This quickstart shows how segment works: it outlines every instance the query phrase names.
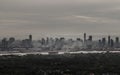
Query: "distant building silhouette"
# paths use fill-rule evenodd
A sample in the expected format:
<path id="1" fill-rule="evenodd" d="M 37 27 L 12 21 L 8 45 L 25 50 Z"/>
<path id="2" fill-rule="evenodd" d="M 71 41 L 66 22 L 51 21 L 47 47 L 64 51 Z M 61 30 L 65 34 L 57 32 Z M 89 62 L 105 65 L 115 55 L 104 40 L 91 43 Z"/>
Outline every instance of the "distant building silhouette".
<path id="1" fill-rule="evenodd" d="M 84 44 L 86 41 L 86 33 L 84 33 Z"/>
<path id="2" fill-rule="evenodd" d="M 3 38 L 2 41 L 2 50 L 7 50 L 8 48 L 8 42 L 6 38 Z"/>
<path id="3" fill-rule="evenodd" d="M 32 35 L 30 33 L 29 38 L 30 42 L 32 42 Z"/>
<path id="4" fill-rule="evenodd" d="M 12 43 L 16 40 L 14 39 L 16 38 L 12 37 L 10 38 L 9 39 L 9 43 Z"/>
<path id="5" fill-rule="evenodd" d="M 110 46 L 112 49 L 114 46 L 114 41 L 115 40 L 111 39 Z"/>
<path id="6" fill-rule="evenodd" d="M 105 48 L 106 44 L 106 38 L 102 38 L 102 47 Z"/>
<path id="7" fill-rule="evenodd" d="M 41 45 L 45 45 L 45 39 L 43 37 L 41 40 Z"/>
<path id="8" fill-rule="evenodd" d="M 116 37 L 115 40 L 115 48 L 119 48 L 119 37 Z"/>
<path id="9" fill-rule="evenodd" d="M 90 49 L 92 48 L 92 35 L 90 35 L 87 41 L 87 48 Z"/>
<path id="10" fill-rule="evenodd" d="M 111 36 L 108 36 L 108 47 L 110 47 L 111 41 Z"/>
<path id="11" fill-rule="evenodd" d="M 91 41 L 92 41 L 92 35 L 90 35 L 88 40 Z"/>
<path id="12" fill-rule="evenodd" d="M 100 40 L 98 40 L 98 47 L 101 48 L 102 48 L 102 41 Z"/>
<path id="13" fill-rule="evenodd" d="M 33 47 L 32 42 L 32 35 L 29 35 L 29 42 L 28 43 L 30 48 L 32 48 Z"/>
<path id="14" fill-rule="evenodd" d="M 119 43 L 119 37 L 116 37 L 116 43 Z"/>
<path id="15" fill-rule="evenodd" d="M 86 36 L 87 36 L 85 32 L 84 34 L 83 45 L 84 48 L 88 47 L 87 46 L 87 40 Z"/>
<path id="16" fill-rule="evenodd" d="M 11 51 L 13 48 L 12 44 L 15 42 L 15 38 L 14 37 L 10 37 L 8 41 L 8 46 Z"/>

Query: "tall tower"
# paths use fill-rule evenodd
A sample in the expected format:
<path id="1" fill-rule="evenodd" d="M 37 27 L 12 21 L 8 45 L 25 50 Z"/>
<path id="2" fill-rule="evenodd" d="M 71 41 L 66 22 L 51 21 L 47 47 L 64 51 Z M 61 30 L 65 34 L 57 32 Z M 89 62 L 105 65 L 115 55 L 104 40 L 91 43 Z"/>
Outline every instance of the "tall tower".
<path id="1" fill-rule="evenodd" d="M 33 47 L 32 42 L 32 35 L 29 35 L 29 39 L 28 44 L 31 49 Z"/>
<path id="2" fill-rule="evenodd" d="M 8 42 L 6 38 L 3 38 L 2 41 L 2 49 L 4 50 L 8 48 Z"/>
<path id="3" fill-rule="evenodd" d="M 88 39 L 87 46 L 88 49 L 91 49 L 93 45 L 92 42 L 92 35 L 90 35 Z"/>
<path id="4" fill-rule="evenodd" d="M 111 43 L 111 36 L 108 36 L 108 47 L 110 47 Z"/>
<path id="5" fill-rule="evenodd" d="M 111 38 L 110 47 L 113 48 L 114 44 L 114 40 L 112 39 Z"/>
<path id="6" fill-rule="evenodd" d="M 119 37 L 116 37 L 116 43 L 119 43 Z"/>
<path id="7" fill-rule="evenodd" d="M 88 40 L 91 41 L 92 41 L 92 35 L 90 35 Z"/>
<path id="8" fill-rule="evenodd" d="M 87 44 L 86 33 L 84 33 L 83 45 L 84 48 L 88 47 L 85 45 Z"/>
<path id="9" fill-rule="evenodd" d="M 102 38 L 102 47 L 104 48 L 106 44 L 106 38 Z"/>
<path id="10" fill-rule="evenodd" d="M 115 47 L 118 48 L 119 48 L 119 37 L 116 37 L 115 42 Z"/>
<path id="11" fill-rule="evenodd" d="M 9 44 L 13 43 L 15 40 L 15 38 L 14 37 L 10 37 L 9 40 Z"/>
<path id="12" fill-rule="evenodd" d="M 29 39 L 32 43 L 32 35 L 29 35 Z"/>
<path id="13" fill-rule="evenodd" d="M 86 33 L 84 33 L 84 44 L 86 41 Z"/>
<path id="14" fill-rule="evenodd" d="M 99 41 L 98 46 L 100 49 L 102 46 L 102 42 L 99 38 L 98 43 Z"/>

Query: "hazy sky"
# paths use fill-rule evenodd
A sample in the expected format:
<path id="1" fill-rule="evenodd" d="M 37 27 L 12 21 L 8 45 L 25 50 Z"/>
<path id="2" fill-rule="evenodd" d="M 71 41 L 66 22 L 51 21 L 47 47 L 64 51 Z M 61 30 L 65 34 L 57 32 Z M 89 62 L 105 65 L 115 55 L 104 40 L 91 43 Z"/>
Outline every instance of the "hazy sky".
<path id="1" fill-rule="evenodd" d="M 96 33 L 105 34 L 113 34 L 115 33 L 120 34 L 120 0 L 0 0 L 0 36 L 10 35 L 12 36 L 21 35 L 25 35 L 32 34 L 37 37 L 37 36 L 56 35 L 78 35 L 84 32 L 92 34 L 98 34 Z"/>

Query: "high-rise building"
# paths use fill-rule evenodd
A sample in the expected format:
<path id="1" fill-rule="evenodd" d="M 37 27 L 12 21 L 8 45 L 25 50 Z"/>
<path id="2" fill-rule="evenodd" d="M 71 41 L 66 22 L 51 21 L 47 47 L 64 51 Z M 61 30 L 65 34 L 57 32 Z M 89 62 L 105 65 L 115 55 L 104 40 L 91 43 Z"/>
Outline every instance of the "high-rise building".
<path id="1" fill-rule="evenodd" d="M 98 40 L 98 47 L 101 48 L 102 46 L 102 41 L 100 40 Z"/>
<path id="2" fill-rule="evenodd" d="M 92 35 L 90 35 L 88 40 L 91 41 L 92 41 Z"/>
<path id="3" fill-rule="evenodd" d="M 88 39 L 86 45 L 87 43 L 87 48 L 90 49 L 92 48 L 93 44 L 92 39 L 92 35 L 90 35 Z"/>
<path id="4" fill-rule="evenodd" d="M 8 48 L 11 49 L 13 48 L 13 45 L 11 45 L 15 42 L 15 38 L 14 37 L 10 37 L 8 41 Z"/>
<path id="5" fill-rule="evenodd" d="M 111 41 L 111 36 L 108 36 L 108 47 L 110 47 Z"/>
<path id="6" fill-rule="evenodd" d="M 116 39 L 115 43 L 119 43 L 119 37 L 116 37 Z"/>
<path id="7" fill-rule="evenodd" d="M 102 47 L 105 47 L 106 45 L 106 38 L 102 38 Z"/>
<path id="8" fill-rule="evenodd" d="M 29 35 L 29 40 L 32 41 L 32 35 Z"/>
<path id="9" fill-rule="evenodd" d="M 83 45 L 83 48 L 86 48 L 87 46 L 87 44 L 86 33 L 84 33 Z"/>
<path id="10" fill-rule="evenodd" d="M 43 37 L 41 40 L 41 44 L 44 45 L 45 45 L 45 39 Z"/>
<path id="11" fill-rule="evenodd" d="M 115 40 L 115 47 L 118 48 L 119 48 L 119 37 L 116 37 Z"/>
<path id="12" fill-rule="evenodd" d="M 9 44 L 13 43 L 15 40 L 15 38 L 14 37 L 10 37 L 9 40 Z"/>
<path id="13" fill-rule="evenodd" d="M 111 39 L 110 46 L 112 49 L 114 46 L 114 41 L 115 40 Z"/>
<path id="14" fill-rule="evenodd" d="M 30 48 L 32 48 L 33 44 L 32 46 L 32 35 L 29 35 L 29 39 L 28 43 Z"/>
<path id="15" fill-rule="evenodd" d="M 6 38 L 3 38 L 2 43 L 2 50 L 6 50 L 8 47 L 8 42 Z"/>
<path id="16" fill-rule="evenodd" d="M 84 33 L 84 42 L 86 42 L 86 33 Z"/>
<path id="17" fill-rule="evenodd" d="M 46 40 L 45 44 L 48 45 L 49 45 L 49 37 L 47 37 Z"/>

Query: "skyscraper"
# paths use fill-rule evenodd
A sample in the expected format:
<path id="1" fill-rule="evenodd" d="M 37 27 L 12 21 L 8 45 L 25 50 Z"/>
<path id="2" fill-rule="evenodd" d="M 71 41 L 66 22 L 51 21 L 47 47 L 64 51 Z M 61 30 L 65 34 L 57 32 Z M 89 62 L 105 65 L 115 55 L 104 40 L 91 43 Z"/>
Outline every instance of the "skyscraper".
<path id="1" fill-rule="evenodd" d="M 92 39 L 92 35 L 90 35 L 88 39 L 86 45 L 87 43 L 87 48 L 90 49 L 92 48 L 93 44 Z"/>
<path id="2" fill-rule="evenodd" d="M 84 48 L 87 48 L 87 46 L 86 43 L 87 45 L 86 33 L 84 33 L 83 45 Z"/>
<path id="3" fill-rule="evenodd" d="M 2 41 L 2 50 L 6 50 L 8 47 L 8 42 L 6 38 L 3 38 Z"/>
<path id="4" fill-rule="evenodd" d="M 102 42 L 99 38 L 98 43 L 98 47 L 101 48 L 102 46 Z"/>
<path id="5" fill-rule="evenodd" d="M 29 35 L 29 40 L 32 41 L 32 35 Z"/>
<path id="6" fill-rule="evenodd" d="M 116 39 L 115 43 L 119 43 L 119 37 L 116 37 Z"/>
<path id="7" fill-rule="evenodd" d="M 118 48 L 119 48 L 119 37 L 116 37 L 115 40 L 115 47 Z"/>
<path id="8" fill-rule="evenodd" d="M 110 46 L 112 49 L 114 46 L 114 41 L 115 40 L 111 39 Z"/>
<path id="9" fill-rule="evenodd" d="M 92 35 L 90 35 L 88 40 L 91 41 L 92 41 Z"/>
<path id="10" fill-rule="evenodd" d="M 104 48 L 106 44 L 106 38 L 102 38 L 102 47 Z"/>
<path id="11" fill-rule="evenodd" d="M 30 48 L 32 48 L 33 44 L 32 46 L 32 35 L 29 35 L 29 39 L 28 43 Z"/>
<path id="12" fill-rule="evenodd" d="M 15 40 L 15 38 L 14 37 L 10 37 L 9 40 L 9 42 L 10 44 L 14 42 Z"/>
<path id="13" fill-rule="evenodd" d="M 111 36 L 108 36 L 108 47 L 110 47 L 111 41 Z"/>
<path id="14" fill-rule="evenodd" d="M 84 33 L 84 44 L 86 41 L 86 33 Z"/>

